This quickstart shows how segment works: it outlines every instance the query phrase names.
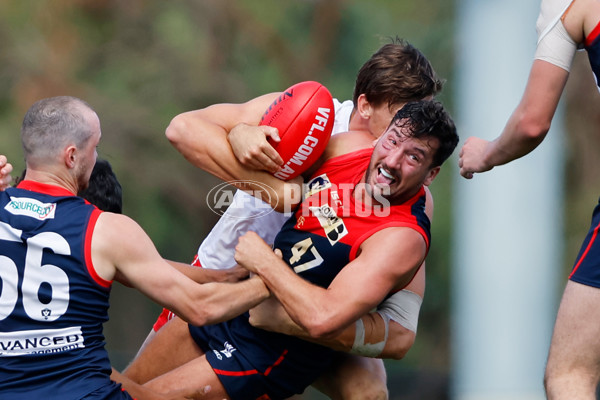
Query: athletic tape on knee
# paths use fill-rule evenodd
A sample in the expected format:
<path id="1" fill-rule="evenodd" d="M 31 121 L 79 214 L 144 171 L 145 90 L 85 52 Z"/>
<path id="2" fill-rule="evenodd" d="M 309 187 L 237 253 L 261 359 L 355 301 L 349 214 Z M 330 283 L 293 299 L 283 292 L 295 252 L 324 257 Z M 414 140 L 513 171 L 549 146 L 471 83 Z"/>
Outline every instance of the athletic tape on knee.
<path id="1" fill-rule="evenodd" d="M 352 347 L 349 353 L 369 357 L 376 357 L 380 355 L 384 348 L 388 338 L 389 324 L 389 317 L 379 312 L 378 312 L 384 321 L 385 327 L 385 335 L 383 341 L 376 343 L 365 343 L 365 328 L 362 319 L 359 319 L 355 324 L 356 329 L 355 334 L 355 339 Z"/>
<path id="2" fill-rule="evenodd" d="M 378 312 L 386 316 L 390 319 L 398 323 L 407 329 L 413 332 L 417 333 L 418 318 L 423 298 L 417 294 L 407 290 L 402 290 L 395 293 L 383 302 L 378 308 Z"/>

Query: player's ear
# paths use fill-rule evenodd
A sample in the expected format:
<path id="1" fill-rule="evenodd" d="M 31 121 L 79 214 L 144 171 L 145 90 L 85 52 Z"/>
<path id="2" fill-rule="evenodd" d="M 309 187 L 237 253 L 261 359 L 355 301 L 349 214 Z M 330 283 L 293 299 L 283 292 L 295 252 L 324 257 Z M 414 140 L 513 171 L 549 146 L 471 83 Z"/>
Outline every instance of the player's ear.
<path id="1" fill-rule="evenodd" d="M 367 101 L 366 96 L 364 93 L 358 96 L 356 107 L 359 114 L 363 119 L 369 119 L 371 115 L 372 111 L 372 107 L 368 100 Z"/>
<path id="2" fill-rule="evenodd" d="M 429 186 L 438 174 L 441 168 L 440 166 L 436 166 L 438 167 L 431 168 L 428 173 L 424 181 L 423 185 L 425 186 Z"/>
<path id="3" fill-rule="evenodd" d="M 74 168 L 76 162 L 77 154 L 77 150 L 76 146 L 72 145 L 68 145 L 63 151 L 63 158 L 66 166 L 70 169 Z"/>

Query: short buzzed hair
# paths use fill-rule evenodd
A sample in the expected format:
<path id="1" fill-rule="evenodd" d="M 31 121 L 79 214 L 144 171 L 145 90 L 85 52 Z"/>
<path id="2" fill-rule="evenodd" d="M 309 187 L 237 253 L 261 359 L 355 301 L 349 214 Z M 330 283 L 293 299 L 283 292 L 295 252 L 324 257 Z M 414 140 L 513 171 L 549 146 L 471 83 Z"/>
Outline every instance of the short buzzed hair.
<path id="1" fill-rule="evenodd" d="M 68 144 L 72 143 L 79 147 L 83 146 L 92 135 L 92 131 L 89 122 L 86 118 L 86 111 L 94 112 L 88 103 L 75 97 L 67 96 L 60 96 L 39 100 L 31 106 L 25 115 L 21 129 L 21 139 L 26 160 L 47 161 L 55 158 L 58 153 Z"/>

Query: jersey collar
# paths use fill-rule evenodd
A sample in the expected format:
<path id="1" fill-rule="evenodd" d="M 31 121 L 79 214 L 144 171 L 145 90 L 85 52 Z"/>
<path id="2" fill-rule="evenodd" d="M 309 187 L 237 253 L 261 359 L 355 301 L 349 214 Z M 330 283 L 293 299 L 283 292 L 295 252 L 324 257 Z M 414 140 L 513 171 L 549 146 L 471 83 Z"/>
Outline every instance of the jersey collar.
<path id="1" fill-rule="evenodd" d="M 55 196 L 76 196 L 72 192 L 62 187 L 54 185 L 48 184 L 43 183 L 30 180 L 22 180 L 17 186 L 17 188 L 22 189 L 28 190 L 44 194 Z"/>

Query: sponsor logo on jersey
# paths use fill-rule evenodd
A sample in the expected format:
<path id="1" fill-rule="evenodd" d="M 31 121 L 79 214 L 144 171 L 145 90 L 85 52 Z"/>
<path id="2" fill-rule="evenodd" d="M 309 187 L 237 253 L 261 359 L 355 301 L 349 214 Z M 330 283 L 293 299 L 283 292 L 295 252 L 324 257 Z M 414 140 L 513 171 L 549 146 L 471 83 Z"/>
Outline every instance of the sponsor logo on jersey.
<path id="1" fill-rule="evenodd" d="M 19 215 L 31 217 L 40 220 L 53 219 L 55 215 L 56 205 L 55 203 L 43 203 L 35 199 L 29 198 L 11 197 L 11 201 L 5 206 L 5 210 L 14 215 Z"/>
<path id="2" fill-rule="evenodd" d="M 307 183 L 305 185 L 305 190 L 304 197 L 305 199 L 321 191 L 331 188 L 332 184 L 326 174 L 322 174 L 312 179 Z"/>
<path id="3" fill-rule="evenodd" d="M 311 213 L 316 217 L 323 228 L 328 239 L 331 245 L 335 245 L 339 240 L 348 234 L 348 231 L 344 223 L 342 218 L 338 217 L 334 209 L 327 204 L 316 207 L 310 207 Z"/>
<path id="4" fill-rule="evenodd" d="M 78 326 L 60 329 L 50 329 L 7 332 L 0 332 L 0 357 L 18 356 L 40 354 L 46 354 L 59 353 L 85 347 L 81 327 Z"/>

